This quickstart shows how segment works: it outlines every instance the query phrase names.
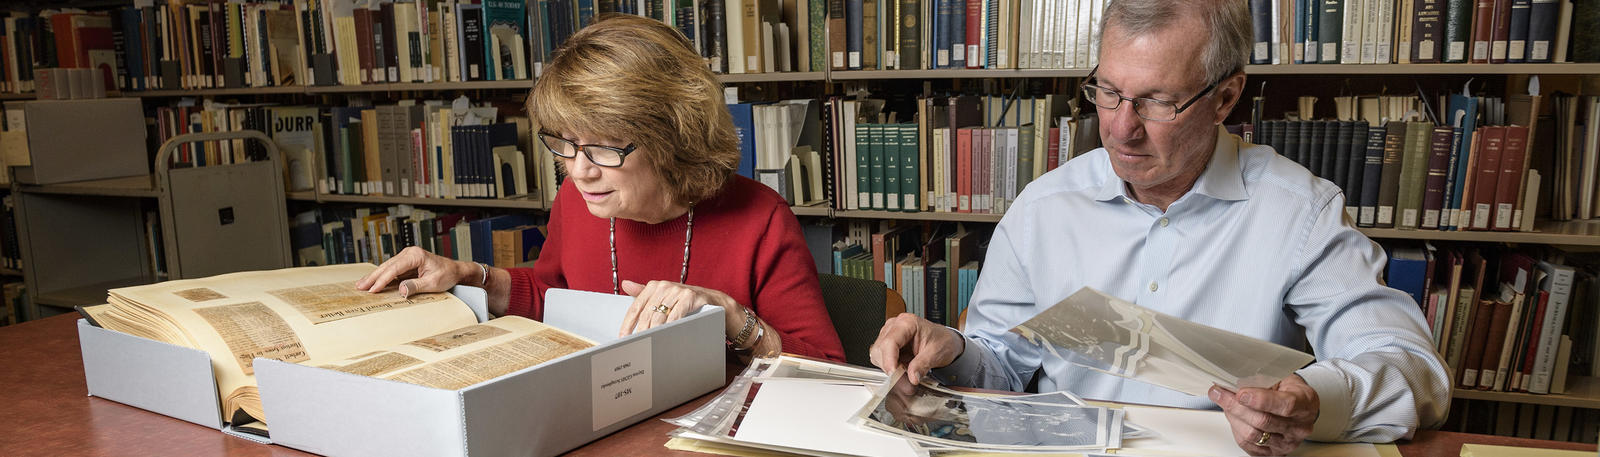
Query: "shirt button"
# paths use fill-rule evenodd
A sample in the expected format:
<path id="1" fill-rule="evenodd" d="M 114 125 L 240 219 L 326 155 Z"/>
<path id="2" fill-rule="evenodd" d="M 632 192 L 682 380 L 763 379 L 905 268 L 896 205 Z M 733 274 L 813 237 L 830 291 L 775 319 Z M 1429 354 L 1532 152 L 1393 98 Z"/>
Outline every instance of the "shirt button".
<path id="1" fill-rule="evenodd" d="M 1158 284 L 1155 282 L 1151 282 L 1149 286 L 1149 291 L 1154 292 L 1158 290 Z"/>
<path id="2" fill-rule="evenodd" d="M 1167 227 L 1169 224 L 1169 219 L 1167 218 L 1161 218 L 1159 221 L 1159 225 L 1162 227 Z"/>

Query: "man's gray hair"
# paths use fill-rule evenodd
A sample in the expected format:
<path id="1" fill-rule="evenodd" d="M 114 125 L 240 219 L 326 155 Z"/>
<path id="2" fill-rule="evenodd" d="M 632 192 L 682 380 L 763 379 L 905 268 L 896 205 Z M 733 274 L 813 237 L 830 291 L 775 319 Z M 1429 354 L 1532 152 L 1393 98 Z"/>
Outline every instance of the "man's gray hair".
<path id="1" fill-rule="evenodd" d="M 1103 55 L 1105 33 L 1115 24 L 1123 38 L 1138 37 L 1172 25 L 1186 16 L 1194 16 L 1202 21 L 1209 35 L 1195 38 L 1205 40 L 1206 44 L 1199 57 L 1208 84 L 1241 70 L 1249 62 L 1253 25 L 1246 0 L 1112 0 L 1105 8 L 1100 29 L 1101 50 Z"/>

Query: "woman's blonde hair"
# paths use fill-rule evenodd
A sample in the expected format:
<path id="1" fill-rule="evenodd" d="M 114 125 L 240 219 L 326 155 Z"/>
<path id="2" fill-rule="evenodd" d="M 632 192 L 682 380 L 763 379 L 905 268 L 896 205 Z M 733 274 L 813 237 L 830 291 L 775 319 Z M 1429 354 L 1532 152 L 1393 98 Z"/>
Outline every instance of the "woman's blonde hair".
<path id="1" fill-rule="evenodd" d="M 740 158 L 739 142 L 722 96 L 722 86 L 682 34 L 659 21 L 633 15 L 607 14 L 574 35 L 561 46 L 534 85 L 527 107 L 538 125 L 547 132 L 565 135 L 584 134 L 631 142 L 639 148 L 627 160 L 648 159 L 678 203 L 691 204 L 715 195 L 736 171 Z"/>

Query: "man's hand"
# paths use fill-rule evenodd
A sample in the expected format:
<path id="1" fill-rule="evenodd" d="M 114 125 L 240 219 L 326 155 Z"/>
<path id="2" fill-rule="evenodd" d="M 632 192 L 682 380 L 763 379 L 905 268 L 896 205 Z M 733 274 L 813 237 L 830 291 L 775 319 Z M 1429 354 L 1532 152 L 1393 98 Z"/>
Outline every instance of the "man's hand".
<path id="1" fill-rule="evenodd" d="M 1291 375 L 1270 389 L 1254 388 L 1242 388 L 1236 393 L 1214 386 L 1210 389 L 1210 398 L 1221 407 L 1232 430 L 1234 439 L 1241 449 L 1252 455 L 1286 455 L 1298 447 L 1311 433 L 1319 413 L 1320 401 L 1316 392 L 1299 375 Z M 1267 434 L 1264 442 L 1263 433 Z"/>
<path id="2" fill-rule="evenodd" d="M 877 339 L 869 350 L 870 361 L 886 372 L 891 372 L 905 362 L 908 380 L 913 385 L 920 382 L 923 374 L 932 369 L 947 366 L 964 351 L 965 343 L 959 334 L 944 326 L 938 325 L 909 313 L 904 313 L 884 323 Z"/>

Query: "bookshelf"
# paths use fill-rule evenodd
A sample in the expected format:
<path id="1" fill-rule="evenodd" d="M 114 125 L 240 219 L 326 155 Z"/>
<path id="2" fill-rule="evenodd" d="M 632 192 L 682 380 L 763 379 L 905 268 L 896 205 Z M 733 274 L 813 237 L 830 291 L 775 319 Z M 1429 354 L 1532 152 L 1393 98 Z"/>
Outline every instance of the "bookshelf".
<path id="1" fill-rule="evenodd" d="M 927 87 L 949 83 L 970 89 L 987 80 L 1083 78 L 1089 74 L 1090 68 L 1002 69 L 833 70 L 824 64 L 818 71 L 727 74 L 717 76 L 726 85 L 756 86 L 755 97 L 768 102 L 778 93 L 788 98 L 818 98 L 839 92 L 834 83 L 857 84 L 882 81 L 883 88 L 901 95 L 921 93 Z M 1526 64 L 1318 64 L 1248 65 L 1245 70 L 1253 83 L 1272 80 L 1272 89 L 1284 94 L 1296 82 L 1318 78 L 1356 80 L 1366 82 L 1479 76 L 1493 87 L 1522 75 L 1600 75 L 1600 63 L 1530 63 Z M 513 96 L 525 94 L 533 85 L 531 78 L 517 80 L 225 88 L 171 90 L 121 91 L 120 96 L 150 98 L 150 104 L 165 104 L 178 97 L 228 97 L 245 101 L 295 100 L 288 103 L 313 103 L 323 106 L 340 105 L 341 97 L 391 99 L 410 93 L 470 91 Z M 1539 221 L 1532 232 L 1446 231 L 1361 228 L 1362 233 L 1379 240 L 1420 240 L 1600 248 L 1600 221 Z M 305 191 L 287 193 L 286 198 L 302 209 L 337 204 L 384 206 L 402 204 L 422 207 L 477 208 L 513 211 L 546 211 L 541 199 L 453 199 L 331 194 Z M 159 197 L 148 176 L 49 186 L 16 186 L 20 194 L 33 199 L 45 197 L 60 201 L 84 201 L 138 209 L 141 200 Z M 1002 220 L 1002 214 L 844 210 L 825 204 L 790 208 L 799 218 L 861 221 L 918 221 L 993 224 Z M 1569 380 L 1570 392 L 1564 395 L 1539 395 L 1457 390 L 1455 398 L 1600 409 L 1600 378 L 1574 376 Z M 103 299 L 104 289 L 91 293 L 75 288 L 51 291 L 47 289 L 37 297 L 44 304 Z M 0 94 L 0 100 L 32 100 L 33 94 Z M 92 7 L 113 7 L 131 3 L 126 1 L 99 1 Z M 129 280 L 124 278 L 107 278 L 90 289 Z M 25 277 L 34 278 L 46 273 L 19 271 Z M 762 91 L 763 85 L 791 90 Z M 149 277 L 134 275 L 133 280 L 145 280 Z M 826 45 L 827 40 L 811 42 Z"/>

